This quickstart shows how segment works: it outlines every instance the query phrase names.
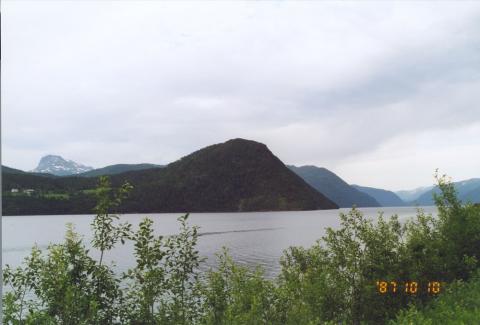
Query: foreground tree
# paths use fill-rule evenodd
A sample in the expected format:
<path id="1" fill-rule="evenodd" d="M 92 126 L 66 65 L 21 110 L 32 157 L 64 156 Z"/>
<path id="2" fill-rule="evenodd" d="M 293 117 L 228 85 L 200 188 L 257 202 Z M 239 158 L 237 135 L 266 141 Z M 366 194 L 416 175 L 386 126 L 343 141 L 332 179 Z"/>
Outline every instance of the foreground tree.
<path id="1" fill-rule="evenodd" d="M 114 190 L 106 177 L 101 177 L 96 191 L 97 205 L 95 209 L 96 215 L 92 223 L 93 237 L 91 246 L 99 251 L 100 259 L 94 259 L 80 236 L 76 234 L 72 225 L 68 225 L 64 243 L 49 245 L 45 253 L 34 247 L 30 256 L 26 258 L 24 266 L 13 270 L 7 265 L 5 271 L 4 283 L 12 289 L 3 296 L 6 308 L 5 319 L 10 324 L 38 323 L 47 324 L 112 324 L 117 321 L 122 293 L 120 289 L 120 279 L 114 272 L 112 267 L 103 263 L 104 254 L 115 247 L 119 241 L 123 243 L 130 234 L 131 224 L 117 224 L 118 216 L 110 212 L 118 206 L 131 188 L 128 184 L 124 184 L 120 189 Z"/>

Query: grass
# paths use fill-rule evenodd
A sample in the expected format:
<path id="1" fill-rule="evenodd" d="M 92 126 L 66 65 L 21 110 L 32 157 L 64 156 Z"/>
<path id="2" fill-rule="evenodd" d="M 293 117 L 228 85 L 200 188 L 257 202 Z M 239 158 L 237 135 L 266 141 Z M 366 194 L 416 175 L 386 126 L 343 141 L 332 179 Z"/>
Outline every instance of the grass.
<path id="1" fill-rule="evenodd" d="M 42 195 L 43 197 L 51 199 L 69 199 L 69 195 L 65 193 L 47 193 Z"/>

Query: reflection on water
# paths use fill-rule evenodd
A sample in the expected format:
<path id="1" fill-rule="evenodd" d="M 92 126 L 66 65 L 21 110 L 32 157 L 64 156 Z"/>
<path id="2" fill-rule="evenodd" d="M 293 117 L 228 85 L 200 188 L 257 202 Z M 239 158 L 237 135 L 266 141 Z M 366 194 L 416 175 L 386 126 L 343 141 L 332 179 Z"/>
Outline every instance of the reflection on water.
<path id="1" fill-rule="evenodd" d="M 285 249 L 291 246 L 309 246 L 324 235 L 326 227 L 336 228 L 340 225 L 339 212 L 348 212 L 348 208 L 339 210 L 329 210 L 290 212 L 228 213 L 195 213 L 190 215 L 189 223 L 200 227 L 199 233 L 198 250 L 207 260 L 201 269 L 206 269 L 215 265 L 215 254 L 223 247 L 227 247 L 235 261 L 252 266 L 261 265 L 269 277 L 279 272 L 279 259 Z M 93 215 L 63 215 L 61 216 L 23 216 L 3 217 L 2 243 L 3 247 L 3 264 L 19 265 L 35 243 L 43 250 L 51 243 L 57 243 L 63 240 L 67 222 L 73 223 L 77 232 L 81 234 L 88 245 L 91 239 L 90 228 Z M 143 217 L 153 218 L 156 234 L 165 235 L 175 234 L 180 226 L 176 220 L 181 214 L 129 214 L 120 216 L 122 221 L 129 220 L 136 227 Z M 134 259 L 132 255 L 133 245 L 126 243 L 107 253 L 107 259 L 115 262 L 118 271 L 124 271 L 134 265 Z M 382 210 L 385 216 L 397 214 L 401 221 L 416 214 L 416 208 L 406 207 L 397 208 L 361 208 L 367 217 L 376 217 Z M 425 212 L 436 214 L 436 207 L 424 207 Z M 93 256 L 98 253 L 92 250 Z"/>

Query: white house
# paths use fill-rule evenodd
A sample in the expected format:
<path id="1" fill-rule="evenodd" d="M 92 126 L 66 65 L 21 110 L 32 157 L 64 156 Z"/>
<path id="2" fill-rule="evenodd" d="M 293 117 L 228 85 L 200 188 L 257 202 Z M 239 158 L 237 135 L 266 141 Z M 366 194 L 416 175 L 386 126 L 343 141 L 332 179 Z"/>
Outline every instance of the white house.
<path id="1" fill-rule="evenodd" d="M 22 193 L 28 194 L 26 195 L 31 195 L 34 191 L 34 189 L 26 189 L 22 191 L 24 192 Z"/>

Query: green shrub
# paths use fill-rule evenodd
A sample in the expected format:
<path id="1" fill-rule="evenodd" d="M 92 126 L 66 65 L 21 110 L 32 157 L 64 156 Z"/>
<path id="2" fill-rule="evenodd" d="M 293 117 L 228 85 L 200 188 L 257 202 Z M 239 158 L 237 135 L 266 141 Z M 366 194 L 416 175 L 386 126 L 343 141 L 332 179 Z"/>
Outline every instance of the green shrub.
<path id="1" fill-rule="evenodd" d="M 211 325 L 226 324 L 271 324 L 275 323 L 276 314 L 274 309 L 276 288 L 273 282 L 264 278 L 262 269 L 257 268 L 254 272 L 233 262 L 225 247 L 221 254 L 217 254 L 218 260 L 218 269 L 215 271 L 211 270 L 207 272 L 205 281 L 201 286 L 201 291 L 204 298 L 202 308 L 204 314 L 202 323 Z"/>
<path id="2" fill-rule="evenodd" d="M 419 210 L 416 217 L 401 225 L 395 215 L 386 221 L 380 214 L 376 222 L 366 219 L 360 211 L 354 208 L 350 212 L 340 215 L 342 226 L 338 229 L 327 229 L 327 234 L 311 248 L 292 247 L 286 251 L 281 261 L 282 271 L 279 281 L 279 286 L 284 324 L 302 324 L 332 321 L 350 324 L 367 323 L 383 323 L 394 316 L 401 309 L 411 305 L 420 308 L 429 302 L 433 296 L 424 290 L 414 295 L 380 295 L 376 289 L 376 280 L 405 281 L 414 280 L 420 283 L 436 281 L 446 284 L 458 279 L 468 279 L 477 267 L 480 256 L 480 207 L 459 202 L 453 186 L 444 176 L 437 179 L 441 194 L 435 197 L 440 216 L 435 218 Z"/>
<path id="3" fill-rule="evenodd" d="M 365 218 L 360 211 L 354 208 L 349 213 L 340 215 L 341 225 L 339 230 L 327 229 L 327 234 L 310 249 L 292 248 L 286 251 L 282 261 L 282 272 L 279 283 L 285 292 L 283 296 L 288 300 L 283 304 L 287 307 L 285 319 L 289 323 L 299 323 L 298 314 L 304 323 L 305 315 L 309 315 L 309 321 L 341 321 L 354 324 L 362 321 L 382 321 L 394 314 L 402 304 L 401 300 L 379 295 L 376 288 L 376 282 L 380 279 L 398 279 L 404 271 L 403 264 L 405 259 L 403 239 L 404 231 L 396 216 L 386 222 L 381 215 L 376 223 Z"/>
<path id="4" fill-rule="evenodd" d="M 420 309 L 414 306 L 400 312 L 395 320 L 392 320 L 389 324 L 393 325 L 396 324 L 419 324 L 423 325 L 446 324 L 478 324 L 480 320 L 480 271 L 470 281 L 466 282 L 459 280 L 455 281 L 447 290 L 447 292 L 443 294 L 424 308 Z"/>

